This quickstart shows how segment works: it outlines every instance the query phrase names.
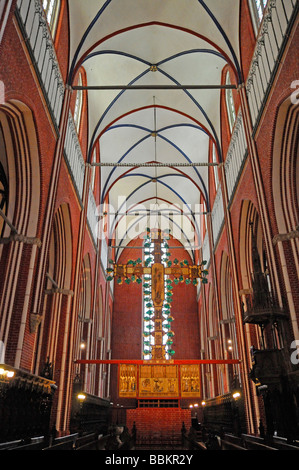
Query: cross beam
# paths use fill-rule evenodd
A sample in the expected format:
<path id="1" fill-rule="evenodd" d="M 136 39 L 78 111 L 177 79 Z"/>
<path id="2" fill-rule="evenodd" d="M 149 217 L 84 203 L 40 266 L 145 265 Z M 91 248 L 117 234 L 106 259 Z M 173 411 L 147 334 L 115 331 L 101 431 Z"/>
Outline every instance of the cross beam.
<path id="1" fill-rule="evenodd" d="M 179 266 L 165 267 L 160 263 L 155 263 L 161 265 L 161 275 L 187 276 L 191 279 L 196 278 L 202 278 L 202 269 L 200 265 L 182 266 L 184 267 Z M 130 275 L 137 276 L 148 275 L 153 274 L 155 267 L 145 267 L 141 265 L 132 266 L 128 265 L 115 264 L 113 272 L 114 277 L 123 277 L 125 278 Z"/>
<path id="2" fill-rule="evenodd" d="M 195 162 L 187 163 L 183 162 L 183 163 L 179 162 L 169 163 L 151 162 L 147 163 L 135 162 L 137 163 L 129 162 L 92 162 L 89 166 L 96 167 L 217 167 L 221 165 L 221 164 L 209 162 Z"/>

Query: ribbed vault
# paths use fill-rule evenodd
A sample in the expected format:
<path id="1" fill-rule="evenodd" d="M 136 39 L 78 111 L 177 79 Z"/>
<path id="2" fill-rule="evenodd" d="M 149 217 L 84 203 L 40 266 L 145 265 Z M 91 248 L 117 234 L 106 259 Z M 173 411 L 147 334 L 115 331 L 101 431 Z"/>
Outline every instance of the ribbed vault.
<path id="1" fill-rule="evenodd" d="M 161 225 L 163 220 L 171 221 L 172 225 L 182 225 L 182 217 L 190 222 L 189 229 L 180 231 L 181 240 L 191 254 L 194 241 L 194 231 L 200 239 L 199 211 L 211 210 L 209 198 L 209 177 L 211 158 L 211 146 L 214 146 L 217 161 L 222 162 L 220 130 L 221 121 L 220 98 L 223 69 L 228 63 L 237 84 L 242 80 L 239 64 L 239 2 L 235 0 L 184 0 L 137 0 L 89 0 L 87 4 L 79 0 L 69 1 L 70 24 L 70 55 L 69 84 L 74 85 L 77 72 L 81 66 L 85 68 L 88 91 L 88 118 L 89 126 L 88 158 L 91 163 L 94 150 L 98 144 L 100 155 L 97 170 L 101 175 L 100 201 L 109 203 L 115 210 L 113 225 L 116 245 L 124 245 L 130 241 L 130 229 L 136 237 L 139 225 L 141 234 L 144 228 L 142 221 L 150 214 L 165 205 L 155 220 Z M 167 213 L 167 204 L 172 210 Z M 174 206 L 178 212 L 174 217 Z"/>

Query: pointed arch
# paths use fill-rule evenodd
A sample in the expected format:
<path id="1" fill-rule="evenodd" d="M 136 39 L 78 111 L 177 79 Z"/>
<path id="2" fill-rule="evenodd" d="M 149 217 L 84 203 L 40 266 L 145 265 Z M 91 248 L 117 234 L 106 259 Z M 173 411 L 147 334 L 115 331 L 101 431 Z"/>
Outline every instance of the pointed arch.
<path id="1" fill-rule="evenodd" d="M 0 264 L 0 276 L 1 280 L 0 291 L 0 310 L 2 314 L 0 320 L 0 339 L 4 344 L 6 348 L 13 337 L 18 339 L 18 351 L 15 357 L 9 359 L 17 368 L 21 360 L 21 351 L 25 336 L 25 329 L 15 323 L 12 325 L 15 301 L 18 295 L 21 323 L 25 326 L 27 318 L 29 295 L 32 288 L 33 279 L 28 273 L 29 263 L 22 263 L 26 244 L 16 242 L 11 237 L 17 234 L 22 237 L 28 237 L 38 239 L 40 216 L 41 183 L 40 166 L 40 160 L 37 131 L 32 111 L 21 101 L 11 99 L 0 106 L 1 150 L 1 164 L 3 172 L 1 180 L 4 184 L 6 203 L 1 207 L 8 221 L 4 223 L 2 218 L 1 228 L 2 236 L 11 242 L 0 245 L 0 259 L 5 256 L 6 262 Z M 27 279 L 26 288 L 27 297 L 18 293 L 18 283 L 21 277 Z M 30 263 L 30 267 L 34 264 L 37 253 L 37 245 L 32 245 Z"/>
<path id="2" fill-rule="evenodd" d="M 224 251 L 221 258 L 220 277 L 221 298 L 222 328 L 223 347 L 227 358 L 239 358 L 238 342 L 235 318 L 235 303 L 239 300 L 234 298 L 233 282 L 230 262 L 228 254 Z M 238 368 L 234 366 L 233 368 L 227 367 L 228 384 L 228 388 L 227 392 L 230 391 L 230 387 L 233 383 L 234 374 L 239 374 Z"/>
<path id="3" fill-rule="evenodd" d="M 277 232 L 274 237 L 273 241 L 276 246 L 282 269 L 282 276 L 286 292 L 286 297 L 290 313 L 294 337 L 298 337 L 299 332 L 297 322 L 297 316 L 298 314 L 296 296 L 297 288 L 297 283 L 292 282 L 294 270 L 299 278 L 299 242 L 298 238 L 299 224 L 299 160 L 298 156 L 299 136 L 299 109 L 298 104 L 292 103 L 292 99 L 288 97 L 280 106 L 278 110 L 274 135 L 273 148 L 272 173 L 272 194 Z"/>
<path id="4" fill-rule="evenodd" d="M 59 343 L 67 330 L 68 326 L 65 322 L 65 298 L 71 294 L 72 262 L 72 230 L 69 206 L 64 203 L 57 210 L 54 216 L 50 238 L 47 265 L 47 271 L 45 283 L 45 294 L 42 312 L 43 316 L 39 333 L 40 343 L 37 347 L 36 373 L 40 373 L 40 369 L 48 357 L 53 364 L 58 367 L 56 360 Z"/>

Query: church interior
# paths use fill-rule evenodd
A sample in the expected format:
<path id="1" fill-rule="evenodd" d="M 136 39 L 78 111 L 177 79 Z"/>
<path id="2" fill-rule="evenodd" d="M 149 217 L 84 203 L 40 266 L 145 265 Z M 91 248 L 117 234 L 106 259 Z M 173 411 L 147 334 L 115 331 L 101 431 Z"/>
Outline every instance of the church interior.
<path id="1" fill-rule="evenodd" d="M 299 161 L 298 157 L 299 101 L 299 55 L 298 0 L 4 0 L 0 6 L 0 450 L 192 450 L 299 450 Z"/>

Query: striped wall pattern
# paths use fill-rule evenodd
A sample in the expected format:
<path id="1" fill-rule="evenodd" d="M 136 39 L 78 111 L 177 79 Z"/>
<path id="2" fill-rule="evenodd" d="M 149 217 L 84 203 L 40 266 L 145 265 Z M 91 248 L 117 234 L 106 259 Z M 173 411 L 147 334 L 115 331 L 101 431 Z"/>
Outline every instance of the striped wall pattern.
<path id="1" fill-rule="evenodd" d="M 263 105 L 267 98 L 269 88 L 275 75 L 277 65 L 281 51 L 284 45 L 284 41 L 287 37 L 288 28 L 292 23 L 293 14 L 296 13 L 297 0 L 270 0 L 268 4 L 259 32 L 255 49 L 246 85 L 246 90 L 252 119 L 253 127 L 257 125 L 259 121 L 260 115 L 263 110 Z"/>
<path id="2" fill-rule="evenodd" d="M 24 36 L 28 38 L 27 45 L 37 71 L 43 92 L 52 116 L 53 121 L 58 129 L 61 113 L 64 94 L 64 85 L 57 58 L 45 15 L 40 0 L 18 0 L 17 5 L 17 17 L 23 31 Z"/>

